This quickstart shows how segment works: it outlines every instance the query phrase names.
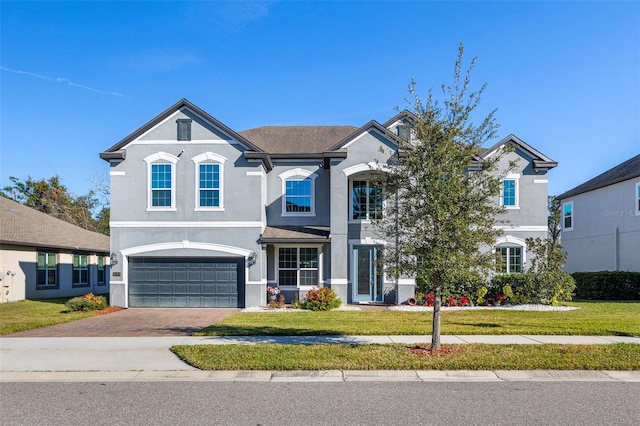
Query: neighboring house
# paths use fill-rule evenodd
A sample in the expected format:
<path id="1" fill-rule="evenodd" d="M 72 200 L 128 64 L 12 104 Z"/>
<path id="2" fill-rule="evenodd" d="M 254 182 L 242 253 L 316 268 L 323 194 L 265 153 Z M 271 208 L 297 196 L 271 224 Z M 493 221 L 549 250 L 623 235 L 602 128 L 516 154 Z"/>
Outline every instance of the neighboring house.
<path id="1" fill-rule="evenodd" d="M 26 299 L 40 299 L 60 297 L 70 297 L 90 293 L 105 294 L 109 292 L 109 236 L 89 231 L 3 197 L 0 197 L 0 285 L 2 290 L 0 302 L 16 301 Z"/>
<path id="2" fill-rule="evenodd" d="M 379 271 L 377 259 L 384 242 L 377 239 L 372 221 L 383 214 L 384 198 L 374 179 L 390 156 L 398 154 L 398 137 L 410 134 L 413 116 L 405 111 L 383 124 L 373 120 L 359 128 L 348 126 L 270 126 L 236 132 L 193 104 L 183 99 L 101 154 L 110 164 L 111 188 L 111 246 L 118 263 L 112 266 L 111 303 L 127 307 L 236 307 L 266 305 L 266 286 L 280 286 L 289 301 L 316 286 L 332 287 L 344 302 L 402 302 L 415 293 L 415 280 L 406 277 L 394 282 Z M 546 237 L 547 207 L 547 171 L 557 164 L 512 135 L 482 153 L 480 162 L 505 144 L 516 147 L 504 160 L 519 159 L 518 167 L 505 180 L 501 201 L 507 208 L 504 234 L 495 244 L 505 261 L 505 272 L 522 272 L 527 259 L 526 237 Z"/>
<path id="3" fill-rule="evenodd" d="M 557 197 L 562 201 L 562 245 L 569 255 L 564 269 L 568 272 L 581 272 L 610 270 L 615 271 L 619 270 L 640 272 L 640 154 L 630 159 Z"/>

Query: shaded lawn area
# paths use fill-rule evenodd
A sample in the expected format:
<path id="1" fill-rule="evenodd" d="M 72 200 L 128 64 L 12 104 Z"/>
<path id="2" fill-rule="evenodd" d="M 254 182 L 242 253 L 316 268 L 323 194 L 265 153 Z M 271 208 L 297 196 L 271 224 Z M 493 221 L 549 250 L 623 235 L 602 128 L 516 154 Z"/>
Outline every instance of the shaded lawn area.
<path id="1" fill-rule="evenodd" d="M 203 370 L 415 370 L 534 370 L 543 369 L 566 370 L 640 370 L 640 344 L 585 345 L 498 345 L 476 344 L 464 345 L 461 351 L 453 354 L 427 357 L 411 354 L 407 351 L 408 346 L 400 344 L 366 345 L 323 344 L 319 345 L 287 345 L 262 344 L 258 345 L 220 345 L 174 346 L 171 350 L 179 357 L 190 365 Z"/>
<path id="2" fill-rule="evenodd" d="M 69 298 L 60 298 L 58 299 L 34 300 L 25 300 L 0 304 L 0 335 L 4 335 L 27 330 L 44 327 L 77 320 L 89 317 L 96 315 L 91 312 L 66 312 L 66 308 L 65 303 Z"/>
<path id="3" fill-rule="evenodd" d="M 499 335 L 520 334 L 543 335 L 601 335 L 640 336 L 640 302 L 567 302 L 566 304 L 581 308 L 573 311 L 546 311 L 476 310 L 442 311 L 442 334 L 477 335 Z M 268 313 L 239 313 L 201 330 L 193 335 L 218 336 L 281 335 L 292 336 L 315 335 L 430 335 L 432 326 L 432 312 L 412 312 L 383 310 L 375 311 L 288 312 Z"/>

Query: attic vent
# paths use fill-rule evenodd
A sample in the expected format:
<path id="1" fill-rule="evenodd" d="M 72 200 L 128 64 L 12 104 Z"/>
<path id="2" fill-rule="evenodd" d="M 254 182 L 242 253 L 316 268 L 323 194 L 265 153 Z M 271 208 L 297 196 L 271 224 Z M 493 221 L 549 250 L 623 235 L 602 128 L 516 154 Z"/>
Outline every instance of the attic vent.
<path id="1" fill-rule="evenodd" d="M 193 120 L 187 119 L 177 119 L 177 141 L 191 141 L 191 121 Z"/>
<path id="2" fill-rule="evenodd" d="M 409 140 L 410 138 L 410 128 L 408 125 L 404 124 L 405 125 L 398 125 L 397 128 L 397 133 L 399 138 L 405 140 Z"/>

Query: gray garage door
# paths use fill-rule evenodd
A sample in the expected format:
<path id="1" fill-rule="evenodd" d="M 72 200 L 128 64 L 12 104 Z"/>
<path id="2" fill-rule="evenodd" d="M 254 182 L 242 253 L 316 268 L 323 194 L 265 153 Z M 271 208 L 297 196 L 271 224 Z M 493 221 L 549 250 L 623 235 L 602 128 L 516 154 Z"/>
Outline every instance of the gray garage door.
<path id="1" fill-rule="evenodd" d="M 244 258 L 129 258 L 129 307 L 242 307 L 244 299 L 243 289 L 244 273 Z"/>

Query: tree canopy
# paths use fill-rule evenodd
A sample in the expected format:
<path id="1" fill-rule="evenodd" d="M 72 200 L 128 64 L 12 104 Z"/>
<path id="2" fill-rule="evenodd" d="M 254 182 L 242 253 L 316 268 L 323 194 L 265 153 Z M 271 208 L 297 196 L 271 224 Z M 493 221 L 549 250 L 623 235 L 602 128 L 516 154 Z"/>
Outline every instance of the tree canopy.
<path id="1" fill-rule="evenodd" d="M 463 46 L 460 44 L 451 85 L 441 85 L 442 101 L 437 100 L 430 90 L 424 102 L 417 94 L 415 81 L 411 81 L 409 88 L 412 117 L 412 135 L 400 141 L 400 153 L 394 161 L 390 161 L 386 170 L 380 177 L 387 199 L 384 217 L 377 221 L 377 228 L 388 243 L 385 247 L 384 263 L 387 271 L 397 278 L 401 275 L 423 277 L 435 296 L 432 347 L 437 350 L 440 346 L 440 305 L 443 286 L 454 286 L 466 277 L 495 267 L 495 254 L 491 249 L 500 233 L 495 227 L 498 215 L 505 210 L 497 203 L 501 187 L 501 181 L 508 170 L 498 171 L 497 166 L 504 153 L 500 151 L 482 161 L 478 158 L 482 145 L 494 137 L 497 127 L 493 111 L 475 125 L 473 114 L 479 104 L 485 85 L 477 91 L 470 91 L 470 75 L 476 59 L 463 72 Z"/>
<path id="2" fill-rule="evenodd" d="M 57 175 L 47 179 L 41 179 L 37 180 L 30 177 L 23 181 L 15 177 L 10 177 L 12 184 L 1 189 L 0 195 L 57 218 L 89 230 L 109 235 L 109 206 L 100 202 L 94 190 L 89 191 L 86 195 L 73 196 Z"/>

